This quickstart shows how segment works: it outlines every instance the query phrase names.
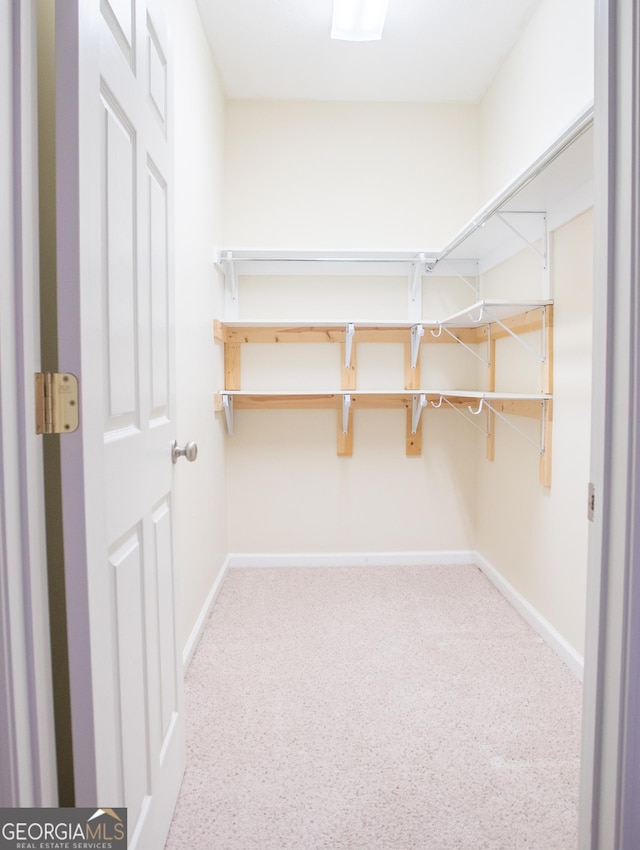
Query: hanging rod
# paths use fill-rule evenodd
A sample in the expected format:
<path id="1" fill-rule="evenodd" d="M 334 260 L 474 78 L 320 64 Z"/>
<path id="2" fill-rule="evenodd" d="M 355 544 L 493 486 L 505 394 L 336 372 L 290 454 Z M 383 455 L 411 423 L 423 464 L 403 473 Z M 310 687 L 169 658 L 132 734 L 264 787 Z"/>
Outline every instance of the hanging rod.
<path id="1" fill-rule="evenodd" d="M 477 230 L 481 227 L 505 205 L 540 174 L 575 141 L 591 128 L 594 118 L 594 109 L 592 103 L 567 129 L 538 159 L 501 193 L 482 209 L 478 214 L 432 261 L 427 262 L 430 271 L 457 248 Z"/>
<path id="2" fill-rule="evenodd" d="M 258 252 L 252 253 L 245 249 L 225 249 L 217 251 L 215 263 L 219 264 L 224 261 L 243 262 L 304 263 L 365 263 L 374 264 L 383 263 L 430 264 L 435 258 L 435 252 L 397 253 L 399 254 L 387 253 L 380 255 L 352 255 L 346 254 L 308 255 L 304 254 L 298 255 L 294 252 L 286 252 L 275 254 L 262 253 Z"/>

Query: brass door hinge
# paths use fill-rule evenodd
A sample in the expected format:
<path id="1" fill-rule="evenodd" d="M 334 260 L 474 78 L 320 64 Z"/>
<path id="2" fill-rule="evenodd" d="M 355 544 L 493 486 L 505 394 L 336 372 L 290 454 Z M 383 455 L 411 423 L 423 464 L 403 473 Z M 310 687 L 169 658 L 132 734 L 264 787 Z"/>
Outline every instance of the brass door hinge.
<path id="1" fill-rule="evenodd" d="M 35 374 L 35 406 L 36 434 L 57 434 L 70 433 L 76 430 L 79 424 L 78 397 L 78 382 L 74 375 L 67 373 L 57 373 L 46 372 Z"/>

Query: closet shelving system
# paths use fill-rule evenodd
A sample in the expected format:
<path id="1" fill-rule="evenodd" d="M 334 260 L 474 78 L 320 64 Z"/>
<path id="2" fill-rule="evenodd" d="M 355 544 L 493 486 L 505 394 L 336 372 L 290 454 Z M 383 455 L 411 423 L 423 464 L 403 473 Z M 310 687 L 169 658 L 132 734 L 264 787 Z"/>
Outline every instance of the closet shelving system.
<path id="1" fill-rule="evenodd" d="M 337 413 L 337 444 L 340 457 L 353 454 L 353 410 L 398 408 L 406 410 L 406 455 L 421 454 L 423 410 L 454 409 L 486 434 L 487 458 L 493 460 L 495 448 L 495 420 L 497 416 L 534 444 L 540 456 L 540 482 L 544 487 L 551 484 L 551 448 L 553 405 L 553 320 L 551 231 L 592 204 L 592 110 L 586 110 L 540 159 L 489 204 L 440 252 L 316 252 L 233 249 L 219 250 L 217 260 L 225 275 L 225 320 L 214 322 L 214 338 L 224 345 L 225 388 L 215 395 L 215 409 L 224 412 L 229 433 L 233 433 L 235 412 L 247 409 L 334 409 Z M 242 321 L 238 316 L 238 279 L 245 275 L 284 275 L 289 274 L 349 274 L 406 275 L 408 283 L 407 322 Z M 340 374 L 333 387 L 321 392 L 259 392 L 242 390 L 241 346 L 262 343 L 327 343 L 340 346 Z M 421 386 L 419 353 L 422 345 L 459 344 L 488 366 L 485 389 L 456 390 Z M 540 256 L 542 298 L 510 301 L 482 298 L 482 275 L 528 245 Z M 356 350 L 360 343 L 402 343 L 404 347 L 404 390 L 358 391 Z M 539 392 L 501 392 L 496 389 L 496 342 L 510 336 L 541 361 Z M 473 291 L 472 304 L 450 316 L 427 320 L 422 318 L 422 278 L 431 274 L 459 276 Z M 534 417 L 540 421 L 539 440 L 535 440 L 517 425 L 517 417 Z M 539 345 L 530 345 L 532 333 L 538 334 Z"/>

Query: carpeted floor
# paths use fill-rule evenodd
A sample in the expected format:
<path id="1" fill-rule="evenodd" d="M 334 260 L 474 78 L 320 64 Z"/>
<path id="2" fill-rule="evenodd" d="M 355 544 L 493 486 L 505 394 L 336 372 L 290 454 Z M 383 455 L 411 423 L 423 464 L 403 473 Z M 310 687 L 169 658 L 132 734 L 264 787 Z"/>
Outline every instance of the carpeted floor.
<path id="1" fill-rule="evenodd" d="M 581 694 L 581 684 L 474 566 L 400 568 L 231 569 L 191 665 L 186 683 L 187 771 L 166 847 L 170 850 L 519 850 L 576 850 Z"/>

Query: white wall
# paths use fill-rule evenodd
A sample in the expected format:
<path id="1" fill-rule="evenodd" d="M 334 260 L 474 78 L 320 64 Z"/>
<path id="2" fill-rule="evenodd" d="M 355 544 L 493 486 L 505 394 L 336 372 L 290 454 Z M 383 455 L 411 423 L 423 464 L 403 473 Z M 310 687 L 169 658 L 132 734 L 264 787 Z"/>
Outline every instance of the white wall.
<path id="1" fill-rule="evenodd" d="M 178 439 L 181 445 L 190 440 L 198 441 L 198 460 L 191 465 L 182 459 L 175 468 L 176 498 L 176 551 L 181 593 L 181 638 L 185 645 L 227 555 L 225 472 L 225 443 L 220 422 L 213 415 L 213 396 L 220 370 L 220 352 L 213 344 L 212 319 L 221 312 L 222 285 L 213 265 L 213 246 L 220 243 L 222 224 L 224 97 L 219 79 L 194 0 L 172 0 L 171 23 L 174 68 L 175 146 L 175 255 Z"/>
<path id="2" fill-rule="evenodd" d="M 358 411 L 354 416 L 354 450 L 351 459 L 336 456 L 337 418 L 334 411 L 247 411 L 237 415 L 237 431 L 229 445 L 230 551 L 246 553 L 379 553 L 472 548 L 475 492 L 473 477 L 473 439 L 469 442 L 466 427 L 453 412 L 441 412 L 426 424 L 422 458 L 406 458 L 404 410 Z"/>
<path id="3" fill-rule="evenodd" d="M 225 240 L 228 245 L 288 248 L 345 249 L 378 248 L 395 249 L 440 248 L 471 216 L 478 208 L 478 108 L 473 105 L 275 102 L 234 102 L 228 103 L 225 157 Z"/>
<path id="4" fill-rule="evenodd" d="M 471 216 L 478 204 L 477 107 L 396 104 L 261 103 L 231 102 L 227 110 L 225 205 L 225 236 L 228 245 L 292 248 L 383 249 L 440 246 Z M 474 505 L 473 444 L 455 413 L 442 411 L 427 422 L 421 458 L 405 457 L 405 410 L 355 412 L 353 458 L 337 458 L 337 417 L 334 411 L 238 411 L 235 435 L 228 440 L 229 547 L 231 552 L 338 552 L 467 549 L 471 546 Z M 244 319 L 407 319 L 407 283 L 406 279 L 311 278 L 240 279 L 239 314 Z M 243 346 L 243 388 L 339 388 L 338 347 Z M 389 344 L 358 346 L 358 388 L 385 389 L 403 387 L 403 347 Z"/>
<path id="5" fill-rule="evenodd" d="M 551 145 L 561 133 L 593 100 L 594 52 L 594 0 L 542 0 L 526 29 L 497 74 L 482 100 L 480 112 L 482 174 L 481 179 L 481 194 L 483 203 L 513 180 Z"/>
<path id="6" fill-rule="evenodd" d="M 228 444 L 229 543 L 232 553 L 315 553 L 396 552 L 472 548 L 475 492 L 474 467 L 475 441 L 453 411 L 425 413 L 422 457 L 405 456 L 406 410 L 364 410 L 353 412 L 353 457 L 337 457 L 338 416 L 336 411 L 236 411 L 236 430 Z M 407 310 L 407 279 L 366 279 L 358 276 L 330 280 L 324 277 L 240 280 L 240 314 L 243 319 L 274 319 L 280 303 L 285 317 L 292 283 L 296 283 L 299 316 L 328 318 L 324 298 L 329 287 L 335 319 L 388 318 L 400 321 Z M 242 346 L 242 388 L 249 390 L 326 391 L 340 389 L 340 348 L 337 344 L 258 344 Z M 361 390 L 402 390 L 404 386 L 404 351 L 401 343 L 369 343 L 356 345 L 357 388 Z M 423 350 L 422 367 L 426 374 L 444 366 L 442 360 Z M 474 372 L 469 360 L 453 363 L 453 375 L 463 384 L 467 383 L 460 371 Z M 450 349 L 447 354 L 456 356 L 455 346 L 436 345 L 432 349 Z"/>
<path id="7" fill-rule="evenodd" d="M 584 652 L 587 545 L 586 494 L 589 473 L 591 359 L 593 218 L 589 211 L 558 230 L 554 236 L 555 359 L 552 487 L 543 491 L 536 482 L 537 459 L 529 444 L 499 421 L 496 426 L 496 461 L 478 465 L 477 549 L 580 654 Z M 594 0 L 543 0 L 480 103 L 481 198 L 483 204 L 534 162 L 594 100 Z M 485 279 L 485 296 L 502 297 L 515 280 L 533 282 L 530 251 L 493 270 Z M 522 354 L 513 343 L 503 343 L 503 366 L 497 379 L 510 382 L 516 362 L 525 367 Z M 520 423 L 536 438 L 533 422 Z"/>
<path id="8" fill-rule="evenodd" d="M 554 398 L 553 405 L 552 482 L 550 489 L 542 488 L 537 481 L 538 456 L 535 448 L 501 422 L 496 423 L 496 462 L 481 461 L 478 466 L 476 548 L 581 655 L 584 650 L 588 522 L 586 515 L 590 441 L 593 233 L 593 213 L 589 210 L 554 232 Z M 532 279 L 527 256 L 519 255 L 484 278 L 487 298 L 508 278 L 522 286 Z M 515 342 L 498 342 L 497 362 L 507 366 L 498 372 L 497 382 L 510 380 L 514 357 L 527 356 L 516 351 Z M 533 420 L 513 419 L 534 439 L 539 439 L 539 427 Z"/>

